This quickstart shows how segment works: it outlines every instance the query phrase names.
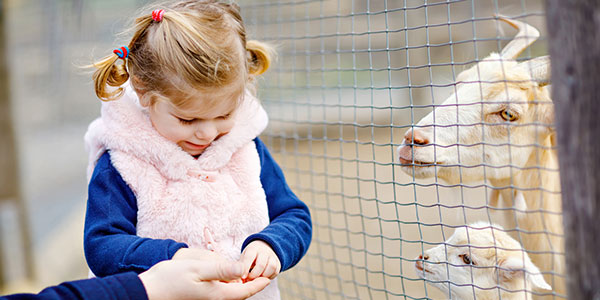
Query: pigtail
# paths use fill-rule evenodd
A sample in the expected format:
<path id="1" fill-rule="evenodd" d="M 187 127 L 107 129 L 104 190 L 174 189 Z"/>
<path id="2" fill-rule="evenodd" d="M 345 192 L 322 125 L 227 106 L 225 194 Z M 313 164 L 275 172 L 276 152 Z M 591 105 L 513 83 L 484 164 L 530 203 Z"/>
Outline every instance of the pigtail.
<path id="1" fill-rule="evenodd" d="M 130 74 L 128 71 L 128 64 L 130 68 L 132 61 L 135 62 L 135 54 L 131 55 L 136 51 L 139 46 L 139 42 L 145 34 L 147 28 L 152 22 L 152 16 L 146 16 L 136 19 L 134 29 L 134 35 L 131 40 L 128 47 L 123 47 L 116 49 L 112 54 L 91 65 L 97 69 L 93 75 L 96 95 L 103 101 L 109 101 L 117 99 L 121 97 L 124 91 L 121 86 L 127 82 L 130 78 Z M 123 59 L 123 63 L 118 63 L 119 59 Z"/>
<path id="2" fill-rule="evenodd" d="M 267 44 L 255 40 L 251 40 L 246 42 L 246 48 L 248 55 L 248 70 L 251 75 L 259 75 L 263 73 L 268 69 L 275 54 L 274 48 Z"/>
<path id="3" fill-rule="evenodd" d="M 124 84 L 129 78 L 129 74 L 124 63 L 122 64 L 118 64 L 119 56 L 116 54 L 112 54 L 92 65 L 98 69 L 93 73 L 93 78 L 95 86 L 95 90 L 96 94 L 101 100 L 106 101 L 114 100 L 122 96 L 124 90 L 120 86 Z M 110 87 L 112 87 L 119 87 L 116 89 Z"/>

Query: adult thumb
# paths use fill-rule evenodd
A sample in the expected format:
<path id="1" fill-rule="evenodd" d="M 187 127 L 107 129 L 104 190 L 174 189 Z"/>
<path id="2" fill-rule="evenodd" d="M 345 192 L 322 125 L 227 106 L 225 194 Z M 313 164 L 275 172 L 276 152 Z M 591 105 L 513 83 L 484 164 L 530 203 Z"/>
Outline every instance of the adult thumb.
<path id="1" fill-rule="evenodd" d="M 206 261 L 193 260 L 189 261 L 192 265 L 191 266 L 196 274 L 198 280 L 207 281 L 211 280 L 228 281 L 236 279 L 240 279 L 243 273 L 243 264 L 238 262 L 221 260 L 215 261 Z"/>

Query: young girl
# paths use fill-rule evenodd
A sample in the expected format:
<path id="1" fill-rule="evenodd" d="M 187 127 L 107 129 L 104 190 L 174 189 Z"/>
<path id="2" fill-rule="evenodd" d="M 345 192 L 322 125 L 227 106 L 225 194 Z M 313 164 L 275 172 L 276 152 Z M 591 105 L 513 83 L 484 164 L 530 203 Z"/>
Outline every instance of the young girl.
<path id="1" fill-rule="evenodd" d="M 253 95 L 253 78 L 266 70 L 270 62 L 270 49 L 265 44 L 247 40 L 238 6 L 211 0 L 189 0 L 165 5 L 136 19 L 133 38 L 127 46 L 115 49 L 114 54 L 95 64 L 97 70 L 94 76 L 96 94 L 103 102 L 100 118 L 91 123 L 85 138 L 90 157 L 88 172 L 90 178 L 84 240 L 86 259 L 91 270 L 99 277 L 126 271 L 142 272 L 162 260 L 200 258 L 210 255 L 241 261 L 245 267 L 243 281 L 265 276 L 273 279 L 282 271 L 294 266 L 306 252 L 311 240 L 312 227 L 308 208 L 290 190 L 281 171 L 258 136 L 268 124 L 267 114 Z M 279 299 L 279 293 L 274 279 L 269 286 L 254 297 L 264 299 Z"/>

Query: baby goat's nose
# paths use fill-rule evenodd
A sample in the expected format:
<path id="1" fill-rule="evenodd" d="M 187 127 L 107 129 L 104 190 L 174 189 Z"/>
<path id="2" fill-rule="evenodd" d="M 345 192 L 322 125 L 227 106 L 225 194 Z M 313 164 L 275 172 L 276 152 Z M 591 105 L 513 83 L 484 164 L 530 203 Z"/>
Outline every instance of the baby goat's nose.
<path id="1" fill-rule="evenodd" d="M 420 259 L 428 260 L 429 258 L 428 254 L 427 256 L 426 254 L 424 257 L 421 255 L 419 255 L 418 259 L 422 260 Z"/>
<path id="2" fill-rule="evenodd" d="M 407 131 L 407 132 L 404 137 L 406 144 L 423 145 L 429 144 L 429 142 L 427 138 L 423 136 L 423 135 L 419 130 L 415 130 L 414 129 Z"/>

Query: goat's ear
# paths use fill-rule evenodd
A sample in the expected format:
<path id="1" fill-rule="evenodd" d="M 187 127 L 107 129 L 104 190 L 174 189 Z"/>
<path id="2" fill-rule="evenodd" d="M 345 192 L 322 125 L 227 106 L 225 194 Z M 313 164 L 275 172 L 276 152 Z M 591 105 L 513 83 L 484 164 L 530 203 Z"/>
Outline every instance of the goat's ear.
<path id="1" fill-rule="evenodd" d="M 551 80 L 551 66 L 550 58 L 547 54 L 546 56 L 537 57 L 523 62 L 518 64 L 528 70 L 531 76 L 532 80 L 538 83 L 538 86 L 542 87 L 550 84 Z"/>
<path id="2" fill-rule="evenodd" d="M 554 131 L 555 117 L 554 106 L 552 101 L 542 101 L 538 99 L 538 94 L 544 93 L 543 92 L 544 87 L 537 89 L 532 89 L 530 93 L 528 94 L 529 100 L 537 102 L 537 104 L 532 106 L 533 112 L 537 121 L 542 125 L 538 128 L 548 128 L 550 133 Z"/>
<path id="3" fill-rule="evenodd" d="M 531 261 L 528 256 L 516 255 L 513 257 L 498 261 L 498 268 L 500 284 L 510 282 L 514 280 L 524 280 L 524 275 L 528 282 L 534 289 L 552 290 L 552 288 L 544 279 L 540 271 Z"/>

